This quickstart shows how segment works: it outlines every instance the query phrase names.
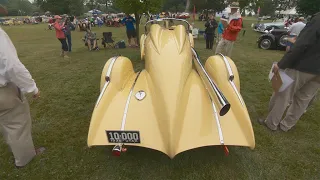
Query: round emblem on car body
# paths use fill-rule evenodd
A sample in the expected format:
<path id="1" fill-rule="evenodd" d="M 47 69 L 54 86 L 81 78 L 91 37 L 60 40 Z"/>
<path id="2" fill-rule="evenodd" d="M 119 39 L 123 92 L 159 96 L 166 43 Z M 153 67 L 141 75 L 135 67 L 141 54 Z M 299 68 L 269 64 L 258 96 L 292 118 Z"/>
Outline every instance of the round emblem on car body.
<path id="1" fill-rule="evenodd" d="M 135 95 L 136 99 L 140 101 L 144 99 L 146 96 L 146 95 L 145 91 L 142 90 L 138 91 Z"/>

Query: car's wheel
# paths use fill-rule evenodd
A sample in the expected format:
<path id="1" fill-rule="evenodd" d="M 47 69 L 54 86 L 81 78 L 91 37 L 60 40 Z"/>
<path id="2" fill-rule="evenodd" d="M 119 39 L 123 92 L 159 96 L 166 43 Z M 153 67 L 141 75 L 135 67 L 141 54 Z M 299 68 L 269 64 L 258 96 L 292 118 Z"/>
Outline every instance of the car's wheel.
<path id="1" fill-rule="evenodd" d="M 265 39 L 261 39 L 259 43 L 259 48 L 266 50 L 268 50 L 272 48 L 272 41 L 274 41 L 270 38 L 263 38 Z"/>
<path id="2" fill-rule="evenodd" d="M 288 35 L 285 34 L 281 36 L 279 40 L 279 45 L 283 47 L 287 46 Z"/>

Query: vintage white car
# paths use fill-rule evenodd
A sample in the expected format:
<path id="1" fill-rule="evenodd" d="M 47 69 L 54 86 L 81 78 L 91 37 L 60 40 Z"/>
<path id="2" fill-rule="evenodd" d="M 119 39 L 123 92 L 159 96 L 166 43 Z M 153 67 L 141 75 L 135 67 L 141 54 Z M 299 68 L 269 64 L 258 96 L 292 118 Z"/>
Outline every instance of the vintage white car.
<path id="1" fill-rule="evenodd" d="M 273 22 L 267 23 L 259 23 L 253 26 L 254 30 L 255 31 L 263 33 L 270 31 L 272 29 L 286 29 L 287 27 L 285 25 L 285 21 L 281 19 Z"/>

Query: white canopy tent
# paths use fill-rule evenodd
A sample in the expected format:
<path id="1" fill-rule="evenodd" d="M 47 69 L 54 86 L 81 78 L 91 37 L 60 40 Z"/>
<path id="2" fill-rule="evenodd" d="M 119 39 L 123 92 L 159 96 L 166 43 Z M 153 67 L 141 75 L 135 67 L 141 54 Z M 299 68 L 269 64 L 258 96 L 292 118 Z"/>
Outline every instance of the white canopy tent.
<path id="1" fill-rule="evenodd" d="M 102 11 L 95 9 L 88 11 L 88 13 L 95 14 L 101 14 L 102 12 Z"/>
<path id="2" fill-rule="evenodd" d="M 296 8 L 291 8 L 293 9 L 289 9 L 284 11 L 280 11 L 280 14 L 287 15 L 296 15 L 297 13 Z"/>

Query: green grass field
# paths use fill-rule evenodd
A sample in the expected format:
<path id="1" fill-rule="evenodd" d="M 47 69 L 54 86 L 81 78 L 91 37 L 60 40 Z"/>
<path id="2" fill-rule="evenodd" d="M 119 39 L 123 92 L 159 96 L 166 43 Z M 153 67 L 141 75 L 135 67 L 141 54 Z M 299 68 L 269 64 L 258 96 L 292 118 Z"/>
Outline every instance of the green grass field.
<path id="1" fill-rule="evenodd" d="M 0 135 L 0 180 L 33 180 L 40 179 L 47 180 L 52 179 L 57 180 L 72 179 L 85 180 L 89 179 L 114 180 L 120 179 L 169 180 L 177 179 L 186 180 L 241 179 L 320 179 L 320 173 L 320 123 L 319 119 L 320 103 L 315 103 L 301 119 L 295 128 L 288 133 L 278 132 L 271 132 L 257 123 L 256 118 L 266 116 L 269 99 L 272 92 L 271 86 L 267 79 L 270 67 L 274 61 L 278 61 L 284 53 L 283 51 L 268 51 L 259 49 L 255 43 L 259 34 L 251 30 L 250 26 L 255 20 L 245 20 L 245 25 L 247 32 L 244 37 L 240 36 L 234 48 L 232 57 L 238 68 L 241 80 L 241 93 L 244 98 L 251 117 L 256 139 L 256 148 L 252 150 L 241 147 L 230 147 L 230 155 L 226 157 L 221 147 L 209 147 L 192 150 L 178 155 L 172 160 L 165 155 L 155 151 L 139 148 L 129 148 L 128 152 L 119 157 L 113 157 L 111 153 L 111 147 L 94 147 L 90 149 L 87 146 L 87 135 L 91 116 L 99 91 L 100 74 L 104 65 L 109 58 L 117 54 L 129 57 L 133 62 L 136 70 L 143 68 L 143 62 L 139 60 L 140 54 L 139 49 L 110 49 L 97 52 L 88 52 L 82 41 L 83 32 L 73 32 L 73 51 L 70 55 L 71 60 L 65 60 L 59 57 L 60 45 L 53 31 L 45 31 L 46 25 L 27 25 L 12 27 L 3 27 L 7 32 L 16 46 L 20 59 L 30 71 L 42 92 L 42 96 L 38 101 L 30 100 L 33 122 L 33 137 L 36 146 L 45 146 L 47 149 L 46 153 L 36 158 L 24 169 L 15 169 L 13 162 L 13 157 Z M 103 31 L 112 31 L 115 41 L 126 40 L 125 28 L 93 28 L 101 38 Z M 197 50 L 203 61 L 215 53 L 205 49 L 205 40 L 201 37 L 195 41 Z M 203 28 L 203 22 L 196 22 L 197 27 Z"/>

